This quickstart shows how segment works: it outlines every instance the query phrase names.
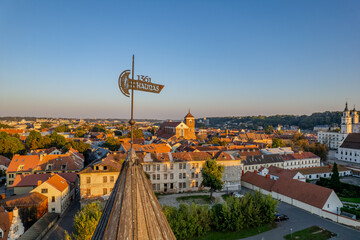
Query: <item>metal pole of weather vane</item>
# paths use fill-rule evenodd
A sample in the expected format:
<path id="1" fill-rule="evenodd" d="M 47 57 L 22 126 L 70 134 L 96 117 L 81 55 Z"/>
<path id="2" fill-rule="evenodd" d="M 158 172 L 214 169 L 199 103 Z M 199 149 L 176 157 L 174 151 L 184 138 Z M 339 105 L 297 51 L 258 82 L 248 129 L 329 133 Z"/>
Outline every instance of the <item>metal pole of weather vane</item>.
<path id="1" fill-rule="evenodd" d="M 132 76 L 133 77 L 129 78 L 130 72 L 130 70 L 126 70 L 121 73 L 118 80 L 119 87 L 121 91 L 126 97 L 130 97 L 130 93 L 129 91 L 131 88 L 131 118 L 129 122 L 129 123 L 131 127 L 131 150 L 133 146 L 133 127 L 135 124 L 135 122 L 133 118 L 133 110 L 134 94 L 134 90 L 135 90 L 154 93 L 160 93 L 164 86 L 159 84 L 153 83 L 151 82 L 151 78 L 148 76 L 142 75 L 138 75 L 138 79 L 136 81 L 134 78 L 134 56 L 133 54 L 132 65 Z"/>
<path id="2" fill-rule="evenodd" d="M 132 65 L 132 76 L 131 83 L 129 83 L 129 86 L 131 86 L 131 118 L 129 122 L 129 123 L 131 127 L 131 150 L 133 147 L 133 126 L 135 123 L 135 122 L 133 118 L 133 110 L 134 94 L 134 87 L 132 86 L 134 79 L 134 56 L 133 54 Z"/>

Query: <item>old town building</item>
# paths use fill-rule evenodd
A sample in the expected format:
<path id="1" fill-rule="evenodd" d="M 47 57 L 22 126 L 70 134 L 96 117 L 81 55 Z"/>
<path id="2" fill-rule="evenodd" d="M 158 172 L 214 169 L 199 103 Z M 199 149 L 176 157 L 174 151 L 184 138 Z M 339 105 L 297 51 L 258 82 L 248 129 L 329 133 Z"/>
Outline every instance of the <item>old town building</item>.
<path id="1" fill-rule="evenodd" d="M 195 119 L 193 115 L 189 111 L 187 115 L 184 117 L 184 121 L 178 122 L 164 122 L 160 127 L 156 135 L 160 138 L 168 139 L 174 137 L 177 139 L 196 139 L 195 132 Z"/>

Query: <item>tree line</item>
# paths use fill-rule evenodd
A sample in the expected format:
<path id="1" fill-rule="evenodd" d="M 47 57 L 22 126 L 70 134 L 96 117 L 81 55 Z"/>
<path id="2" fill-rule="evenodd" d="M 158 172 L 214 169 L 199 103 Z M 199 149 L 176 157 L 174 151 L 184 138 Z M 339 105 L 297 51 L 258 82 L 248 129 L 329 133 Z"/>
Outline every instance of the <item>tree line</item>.
<path id="1" fill-rule="evenodd" d="M 196 237 L 204 236 L 211 231 L 230 232 L 236 232 L 241 230 L 259 227 L 273 222 L 275 217 L 275 212 L 278 201 L 273 199 L 270 195 L 264 196 L 260 192 L 250 193 L 248 192 L 243 198 L 228 197 L 225 202 L 216 204 L 211 208 L 207 205 L 197 205 L 193 203 L 192 205 L 181 204 L 179 208 L 171 206 L 163 206 L 163 211 L 169 223 L 169 224 L 177 239 L 190 239 Z"/>

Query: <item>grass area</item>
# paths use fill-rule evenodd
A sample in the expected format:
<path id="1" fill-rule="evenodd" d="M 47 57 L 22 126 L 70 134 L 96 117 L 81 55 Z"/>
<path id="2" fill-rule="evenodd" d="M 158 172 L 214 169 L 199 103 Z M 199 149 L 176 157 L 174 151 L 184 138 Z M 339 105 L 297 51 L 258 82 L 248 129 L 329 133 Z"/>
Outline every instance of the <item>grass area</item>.
<path id="1" fill-rule="evenodd" d="M 360 198 L 348 198 L 340 197 L 340 200 L 344 202 L 347 202 L 360 203 Z"/>
<path id="2" fill-rule="evenodd" d="M 334 236 L 336 236 L 337 235 L 325 229 L 321 228 L 317 226 L 313 226 L 308 228 L 307 228 L 300 231 L 289 234 L 283 237 L 287 240 L 295 239 L 298 240 L 326 240 Z"/>
<path id="3" fill-rule="evenodd" d="M 178 197 L 176 200 L 181 203 L 185 203 L 189 204 L 193 203 L 200 204 L 210 204 L 211 202 L 210 196 L 208 195 L 191 195 L 193 196 L 188 196 Z"/>
<path id="4" fill-rule="evenodd" d="M 278 226 L 274 223 L 272 224 L 266 225 L 256 228 L 251 229 L 243 230 L 239 232 L 210 232 L 205 236 L 199 238 L 193 239 L 196 240 L 232 240 L 244 238 L 256 235 L 273 229 L 277 227 Z"/>

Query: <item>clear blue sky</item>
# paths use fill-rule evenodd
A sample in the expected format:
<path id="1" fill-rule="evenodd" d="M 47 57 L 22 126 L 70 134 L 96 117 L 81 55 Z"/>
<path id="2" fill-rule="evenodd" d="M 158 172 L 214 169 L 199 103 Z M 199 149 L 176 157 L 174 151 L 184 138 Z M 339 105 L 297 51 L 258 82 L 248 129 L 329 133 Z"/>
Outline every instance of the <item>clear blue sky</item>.
<path id="1" fill-rule="evenodd" d="M 129 99 L 122 95 L 118 88 L 117 79 L 122 71 L 131 67 L 131 56 L 135 53 L 135 74 L 145 74 L 152 77 L 153 82 L 166 84 L 160 95 L 141 92 L 135 93 L 135 118 L 180 119 L 186 114 L 189 108 L 195 117 L 289 114 L 309 114 L 313 112 L 343 110 L 346 97 L 351 107 L 355 104 L 360 108 L 360 1 L 337 0 L 259 1 L 255 0 L 241 1 L 168 1 L 95 1 L 1 0 L 0 8 L 0 116 L 19 116 L 123 118 L 129 118 Z"/>

